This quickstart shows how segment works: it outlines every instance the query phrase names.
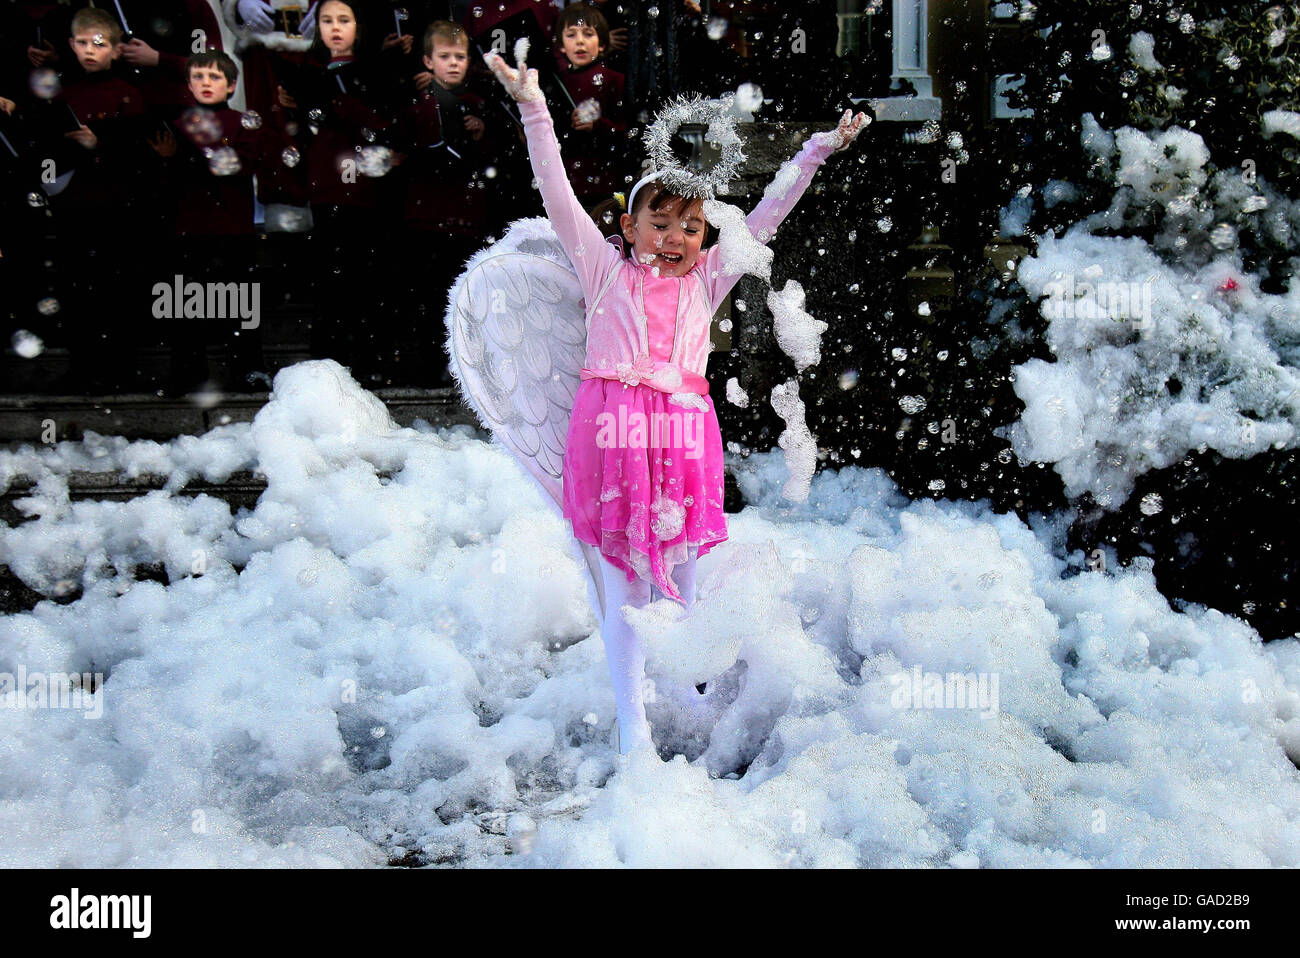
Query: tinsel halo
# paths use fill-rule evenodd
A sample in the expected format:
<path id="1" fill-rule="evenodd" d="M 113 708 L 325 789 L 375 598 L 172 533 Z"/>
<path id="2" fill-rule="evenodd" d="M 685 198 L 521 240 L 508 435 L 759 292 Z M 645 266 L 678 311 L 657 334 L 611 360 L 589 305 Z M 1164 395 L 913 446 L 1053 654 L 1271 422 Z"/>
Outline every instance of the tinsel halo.
<path id="1" fill-rule="evenodd" d="M 713 199 L 719 190 L 736 176 L 745 158 L 736 129 L 736 118 L 731 108 L 734 95 L 729 93 L 718 99 L 705 98 L 697 94 L 687 97 L 679 96 L 660 110 L 643 135 L 643 140 L 654 168 L 662 173 L 661 180 L 666 187 L 683 196 Z M 719 149 L 720 157 L 710 170 L 697 173 L 685 168 L 672 151 L 670 141 L 684 123 L 706 125 L 705 140 Z"/>

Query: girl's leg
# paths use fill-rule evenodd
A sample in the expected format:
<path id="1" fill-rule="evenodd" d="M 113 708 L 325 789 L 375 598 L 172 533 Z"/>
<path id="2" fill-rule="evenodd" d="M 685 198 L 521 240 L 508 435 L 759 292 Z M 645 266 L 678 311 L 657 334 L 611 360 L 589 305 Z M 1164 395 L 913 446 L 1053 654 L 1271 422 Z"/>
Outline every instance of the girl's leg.
<path id="1" fill-rule="evenodd" d="M 642 607 L 650 601 L 650 584 L 639 578 L 629 582 L 624 572 L 607 563 L 602 563 L 606 602 L 606 612 L 602 633 L 616 703 L 620 753 L 624 754 L 639 746 L 652 744 L 644 707 L 643 690 L 645 655 L 641 641 L 625 620 L 621 610 L 623 606 Z"/>
<path id="2" fill-rule="evenodd" d="M 686 605 L 688 609 L 694 604 L 696 597 L 696 567 L 698 552 L 698 545 L 690 545 L 688 549 L 688 559 L 674 568 L 673 579 L 679 592 L 686 601 Z M 701 683 L 694 687 L 694 691 L 703 694 L 707 683 Z"/>
<path id="3" fill-rule="evenodd" d="M 698 545 L 689 545 L 687 560 L 674 568 L 672 575 L 673 581 L 684 600 L 687 608 L 693 605 L 696 597 L 696 562 L 698 551 Z"/>

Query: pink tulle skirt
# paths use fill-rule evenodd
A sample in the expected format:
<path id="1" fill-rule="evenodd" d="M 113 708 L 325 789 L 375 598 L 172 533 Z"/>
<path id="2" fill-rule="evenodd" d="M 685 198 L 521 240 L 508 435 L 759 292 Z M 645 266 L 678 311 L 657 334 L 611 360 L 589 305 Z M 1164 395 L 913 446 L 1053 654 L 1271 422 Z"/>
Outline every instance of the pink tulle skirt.
<path id="1" fill-rule="evenodd" d="M 571 415 L 563 469 L 563 514 L 571 521 L 576 538 L 597 548 L 612 565 L 626 573 L 629 581 L 639 576 L 676 601 L 684 601 L 671 579 L 672 569 L 687 559 L 688 546 L 698 546 L 699 557 L 727 538 L 724 509 L 724 465 L 720 428 L 710 396 L 697 396 L 701 409 L 671 401 L 669 394 L 646 385 L 626 385 L 620 381 L 596 378 L 580 383 Z"/>

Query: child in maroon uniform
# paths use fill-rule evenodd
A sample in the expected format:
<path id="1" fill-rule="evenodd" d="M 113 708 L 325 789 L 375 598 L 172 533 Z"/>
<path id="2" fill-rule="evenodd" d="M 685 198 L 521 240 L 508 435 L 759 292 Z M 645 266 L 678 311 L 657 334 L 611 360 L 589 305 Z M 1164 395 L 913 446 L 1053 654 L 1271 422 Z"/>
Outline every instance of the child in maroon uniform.
<path id="1" fill-rule="evenodd" d="M 609 46 L 609 27 L 603 15 L 590 4 L 576 3 L 563 8 L 556 22 L 556 39 L 563 57 L 562 81 L 574 106 L 569 116 L 558 118 L 555 124 L 569 180 L 580 203 L 588 210 L 614 193 L 625 188 L 624 175 L 627 171 L 626 122 L 623 100 L 624 76 L 605 65 L 601 58 Z"/>
<path id="2" fill-rule="evenodd" d="M 174 218 L 178 258 L 177 269 L 184 283 L 246 284 L 243 303 L 250 302 L 254 279 L 254 174 L 267 165 L 271 144 L 265 132 L 227 104 L 238 78 L 238 68 L 228 54 L 207 51 L 188 58 L 189 92 L 197 105 L 179 117 L 180 137 L 165 133 L 151 144 L 166 161 L 165 184 L 175 203 Z M 229 387 L 248 390 L 250 375 L 261 369 L 260 316 L 246 318 L 228 313 L 224 316 L 174 317 L 167 319 L 168 340 L 173 344 L 171 373 L 166 390 L 174 396 L 196 388 L 209 379 L 205 344 L 213 340 L 227 344 L 231 363 Z"/>
<path id="3" fill-rule="evenodd" d="M 403 255 L 395 260 L 401 267 L 395 280 L 405 292 L 403 313 L 415 326 L 407 331 L 414 349 L 415 366 L 407 378 L 410 385 L 450 385 L 441 337 L 429 332 L 441 328 L 448 289 L 468 258 L 483 245 L 487 231 L 489 177 L 485 170 L 495 162 L 495 142 L 488 134 L 489 105 L 466 84 L 470 61 L 469 38 L 459 24 L 437 20 L 425 31 L 423 63 L 433 76 L 421 99 L 402 118 L 399 140 L 405 156 L 401 167 L 405 182 Z"/>
<path id="4" fill-rule="evenodd" d="M 138 148 L 143 145 L 144 101 L 138 90 L 113 69 L 121 54 L 121 30 L 111 16 L 96 8 L 85 8 L 73 16 L 69 44 L 85 74 L 67 80 L 53 106 L 54 111 L 71 109 L 81 127 L 65 133 L 66 143 L 54 158 L 57 175 L 73 174 L 57 195 L 62 197 L 56 205 L 79 208 L 102 205 L 105 199 L 120 204 L 128 186 L 120 178 L 131 175 L 133 163 L 138 161 Z"/>
<path id="5" fill-rule="evenodd" d="M 396 75 L 382 48 L 384 23 L 377 6 L 362 1 L 324 0 L 316 5 L 315 44 L 302 68 L 281 64 L 282 88 L 280 98 L 296 125 L 308 175 L 313 223 L 311 242 L 317 313 L 312 322 L 311 351 L 315 358 L 332 358 L 349 368 L 361 384 L 374 387 L 384 382 L 379 369 L 391 362 L 394 304 L 383 300 L 392 292 L 374 278 L 383 263 L 391 227 L 385 213 L 393 206 L 389 144 L 396 110 Z"/>
<path id="6" fill-rule="evenodd" d="M 60 313 L 72 364 L 64 383 L 76 391 L 113 392 L 126 386 L 132 369 L 132 328 L 129 324 L 102 324 L 102 295 L 116 287 L 124 304 L 140 306 L 131 295 L 137 290 L 126 274 L 137 262 L 129 254 L 138 247 L 136 204 L 141 160 L 145 158 L 144 102 L 138 90 L 113 69 L 122 52 L 122 33 L 116 21 L 101 9 L 85 8 L 73 15 L 69 45 L 84 74 L 68 79 L 56 101 L 31 103 L 32 119 L 43 129 L 53 176 L 47 188 L 55 219 L 60 266 L 70 278 Z"/>
<path id="7" fill-rule="evenodd" d="M 130 35 L 122 44 L 122 59 L 129 79 L 144 95 L 147 109 L 158 118 L 171 119 L 187 105 L 187 58 L 197 50 L 223 50 L 222 37 L 216 16 L 206 0 L 111 0 L 100 4 L 100 8 L 118 14 L 122 30 Z"/>

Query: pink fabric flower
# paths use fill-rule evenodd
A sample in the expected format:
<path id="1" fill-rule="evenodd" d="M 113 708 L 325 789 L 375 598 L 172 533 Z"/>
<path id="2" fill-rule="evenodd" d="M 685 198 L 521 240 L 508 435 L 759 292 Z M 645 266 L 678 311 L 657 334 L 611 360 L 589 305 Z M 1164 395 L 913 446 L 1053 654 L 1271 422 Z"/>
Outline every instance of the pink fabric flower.
<path id="1" fill-rule="evenodd" d="M 651 378 L 654 372 L 654 362 L 647 353 L 642 353 L 636 357 L 634 362 L 630 363 L 625 361 L 616 364 L 615 369 L 620 380 L 627 385 L 634 386 L 638 385 L 642 380 Z"/>

